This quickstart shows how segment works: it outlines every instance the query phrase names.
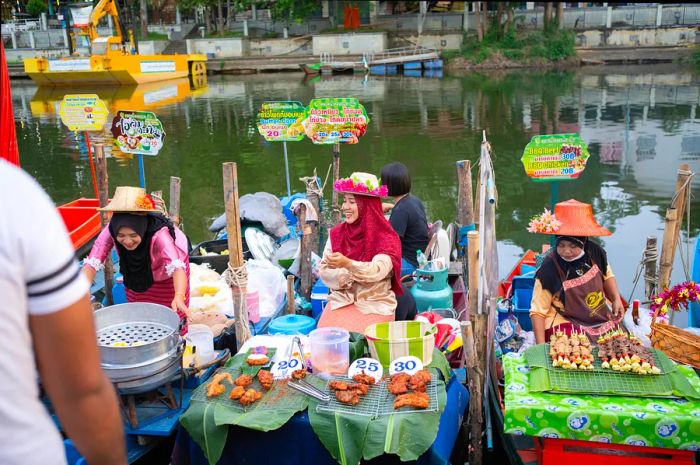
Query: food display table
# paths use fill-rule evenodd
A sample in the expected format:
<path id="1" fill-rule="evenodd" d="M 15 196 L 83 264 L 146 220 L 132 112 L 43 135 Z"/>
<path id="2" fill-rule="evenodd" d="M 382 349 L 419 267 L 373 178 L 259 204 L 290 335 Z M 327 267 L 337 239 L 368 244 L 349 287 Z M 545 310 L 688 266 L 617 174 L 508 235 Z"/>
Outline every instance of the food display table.
<path id="1" fill-rule="evenodd" d="M 546 439 L 589 441 L 588 447 L 592 449 L 600 446 L 591 442 L 635 446 L 639 449 L 659 448 L 690 452 L 678 454 L 678 457 L 692 457 L 700 448 L 700 402 L 677 398 L 659 398 L 540 393 L 529 392 L 529 369 L 524 355 L 511 353 L 503 356 L 503 365 L 506 378 L 504 428 L 508 434 L 537 436 Z M 700 379 L 689 366 L 677 366 L 678 370 L 696 390 L 700 391 Z M 550 450 L 560 447 L 562 442 L 552 441 Z M 586 443 L 577 443 L 586 447 Z"/>

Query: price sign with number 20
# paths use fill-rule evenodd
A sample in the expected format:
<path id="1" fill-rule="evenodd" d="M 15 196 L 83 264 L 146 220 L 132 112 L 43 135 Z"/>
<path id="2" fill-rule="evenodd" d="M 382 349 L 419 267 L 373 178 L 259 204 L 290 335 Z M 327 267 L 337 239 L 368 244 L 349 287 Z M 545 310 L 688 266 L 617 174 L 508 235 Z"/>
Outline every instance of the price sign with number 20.
<path id="1" fill-rule="evenodd" d="M 380 381 L 383 375 L 383 367 L 377 360 L 370 358 L 361 358 L 354 361 L 348 369 L 348 377 L 351 378 L 356 375 L 363 373 L 373 377 L 378 382 Z"/>

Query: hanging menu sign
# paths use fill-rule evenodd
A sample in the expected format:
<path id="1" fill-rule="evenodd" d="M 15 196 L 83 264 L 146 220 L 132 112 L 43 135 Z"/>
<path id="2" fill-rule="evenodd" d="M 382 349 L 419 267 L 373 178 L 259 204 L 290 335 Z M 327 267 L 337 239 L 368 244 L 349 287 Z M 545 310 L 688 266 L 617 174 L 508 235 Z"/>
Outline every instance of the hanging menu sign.
<path id="1" fill-rule="evenodd" d="M 263 103 L 257 116 L 257 127 L 260 134 L 268 141 L 298 141 L 304 138 L 304 129 L 302 125 L 306 113 L 304 105 L 300 102 L 296 101 L 271 101 Z"/>
<path id="2" fill-rule="evenodd" d="M 301 123 L 306 134 L 314 144 L 355 144 L 359 142 L 359 138 L 365 134 L 369 120 L 364 107 L 359 102 L 356 98 L 325 98 L 312 100 L 307 107 L 305 118 Z"/>
<path id="3" fill-rule="evenodd" d="M 107 120 L 108 111 L 103 101 L 95 94 L 73 94 L 69 95 L 65 95 L 59 107 L 59 115 L 62 122 L 72 131 L 97 131 L 102 129 Z"/>
<path id="4" fill-rule="evenodd" d="M 156 156 L 162 147 L 165 136 L 165 132 L 161 123 L 154 113 L 145 111 L 127 111 L 119 110 L 112 122 L 111 131 L 120 150 L 125 153 L 138 154 Z"/>
<path id="5" fill-rule="evenodd" d="M 535 181 L 556 181 L 577 179 L 585 169 L 589 154 L 586 144 L 578 134 L 558 134 L 556 135 L 548 135 L 534 136 L 525 148 L 521 161 L 528 176 Z"/>

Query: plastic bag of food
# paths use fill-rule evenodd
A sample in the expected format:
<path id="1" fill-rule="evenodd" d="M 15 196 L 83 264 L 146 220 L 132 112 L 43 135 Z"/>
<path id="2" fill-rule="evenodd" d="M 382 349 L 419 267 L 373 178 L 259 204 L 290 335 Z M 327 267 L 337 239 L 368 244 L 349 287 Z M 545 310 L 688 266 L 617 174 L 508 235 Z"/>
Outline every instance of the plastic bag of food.
<path id="1" fill-rule="evenodd" d="M 632 314 L 632 306 L 626 312 L 623 320 L 625 326 L 629 332 L 638 338 L 644 347 L 651 347 L 651 342 L 649 336 L 651 329 L 651 325 L 652 317 L 650 316 L 650 312 L 648 308 L 639 306 L 639 314 L 638 323 L 635 323 Z"/>
<path id="2" fill-rule="evenodd" d="M 268 261 L 263 260 L 247 259 L 248 282 L 247 291 L 258 291 L 260 306 L 260 317 L 271 317 L 284 300 L 286 292 L 286 280 L 284 274 L 281 269 Z"/>

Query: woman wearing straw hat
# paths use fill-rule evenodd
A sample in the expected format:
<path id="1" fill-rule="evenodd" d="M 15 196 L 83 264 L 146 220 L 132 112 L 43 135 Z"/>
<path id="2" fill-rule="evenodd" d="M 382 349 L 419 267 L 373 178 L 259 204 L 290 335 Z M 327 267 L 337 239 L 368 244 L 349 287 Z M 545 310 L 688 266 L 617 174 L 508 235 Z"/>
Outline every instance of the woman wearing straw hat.
<path id="1" fill-rule="evenodd" d="M 338 326 L 361 334 L 367 326 L 379 322 L 394 321 L 398 298 L 404 294 L 400 283 L 401 261 L 401 241 L 384 216 L 380 197 L 387 197 L 387 187 L 380 184 L 375 175 L 357 172 L 347 178 L 338 180 L 333 184 L 336 191 L 344 194 L 343 210 L 345 221 L 331 229 L 324 251 L 319 273 L 321 278 L 331 291 L 327 304 L 317 326 Z"/>
<path id="2" fill-rule="evenodd" d="M 528 230 L 534 233 L 556 235 L 556 247 L 546 258 L 536 273 L 530 313 L 537 344 L 544 343 L 555 330 L 560 330 L 569 334 L 573 331 L 584 331 L 591 337 L 605 333 L 616 326 L 624 316 L 624 309 L 615 278 L 607 259 L 607 255 L 602 247 L 589 237 L 611 235 L 610 231 L 598 224 L 594 218 L 591 205 L 572 200 L 555 204 L 554 215 L 547 210 L 531 221 Z"/>
<path id="3" fill-rule="evenodd" d="M 90 282 L 94 279 L 96 272 L 104 268 L 104 262 L 113 247 L 117 248 L 120 261 L 120 270 L 124 277 L 127 301 L 156 303 L 171 307 L 182 318 L 187 317 L 189 298 L 189 268 L 187 240 L 185 235 L 157 210 L 154 200 L 140 187 L 117 187 L 113 200 L 100 211 L 114 212 L 109 224 L 99 235 L 88 257 L 84 262 L 84 271 Z"/>

